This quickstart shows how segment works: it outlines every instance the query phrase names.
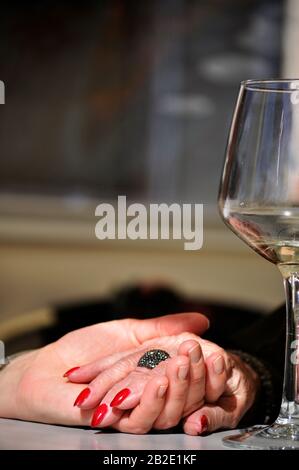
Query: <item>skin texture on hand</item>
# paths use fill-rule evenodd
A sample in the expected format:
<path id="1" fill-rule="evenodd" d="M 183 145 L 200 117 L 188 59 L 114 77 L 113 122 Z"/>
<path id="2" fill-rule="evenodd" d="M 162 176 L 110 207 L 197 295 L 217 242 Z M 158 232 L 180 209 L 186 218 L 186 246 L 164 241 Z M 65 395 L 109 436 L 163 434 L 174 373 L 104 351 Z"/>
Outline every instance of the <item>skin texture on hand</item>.
<path id="1" fill-rule="evenodd" d="M 137 320 L 129 319 L 98 324 L 69 333 L 57 341 L 41 349 L 23 355 L 13 360 L 0 374 L 0 416 L 19 419 L 70 425 L 89 425 L 92 417 L 92 410 L 82 410 L 73 404 L 82 389 L 82 385 L 66 381 L 62 376 L 70 368 L 94 361 L 100 357 L 107 356 L 133 350 L 144 342 L 167 335 L 175 335 L 185 331 L 201 334 L 208 328 L 208 320 L 202 315 L 189 313 L 166 316 L 147 320 Z M 149 391 L 155 394 L 154 387 Z M 165 377 L 161 384 L 165 386 Z"/>
<path id="2" fill-rule="evenodd" d="M 171 338 L 164 338 L 147 342 L 131 354 L 124 353 L 123 358 L 115 357 L 115 362 L 109 357 L 109 368 L 105 369 L 105 364 L 108 358 L 86 365 L 70 374 L 70 379 L 77 382 L 91 380 L 89 387 L 90 393 L 81 405 L 81 408 L 87 410 L 99 404 L 93 416 L 92 425 L 99 427 L 111 426 L 123 432 L 144 433 L 151 429 L 165 429 L 175 426 L 183 416 L 188 416 L 184 422 L 184 431 L 188 434 L 194 435 L 223 428 L 234 428 L 254 402 L 259 389 L 259 380 L 255 372 L 237 356 L 226 352 L 216 344 L 188 334 L 182 334 Z M 135 366 L 143 352 L 154 347 L 164 349 L 175 357 L 164 362 L 151 371 Z M 155 375 L 159 377 L 164 374 L 168 379 L 168 388 L 164 402 L 155 403 L 154 398 L 148 394 L 147 385 L 153 382 Z M 135 419 L 135 411 L 125 411 L 147 402 L 155 411 L 155 420 L 146 420 L 143 424 Z M 184 356 L 189 356 L 189 382 L 187 377 L 181 389 L 175 379 Z M 196 345 L 199 349 L 201 360 L 192 364 L 190 354 Z M 112 398 L 122 399 L 112 409 L 109 405 Z M 205 359 L 205 372 L 203 366 L 201 353 Z M 126 370 L 127 376 L 123 378 Z"/>
<path id="3" fill-rule="evenodd" d="M 149 342 L 166 335 L 177 335 L 183 331 L 188 331 L 201 334 L 208 325 L 206 320 L 198 314 L 173 315 L 151 320 L 125 320 L 95 325 L 70 333 L 54 343 L 39 350 L 27 353 L 13 360 L 0 374 L 0 416 L 50 423 L 73 425 L 90 425 L 95 409 L 81 409 L 73 404 L 84 387 L 81 383 L 73 383 L 62 377 L 65 372 L 71 368 L 94 362 L 97 366 L 92 372 L 96 375 L 121 359 L 124 355 L 133 354 L 145 341 Z M 254 401 L 259 387 L 259 380 L 254 371 L 237 357 L 226 353 L 218 346 L 197 337 L 205 362 L 206 373 L 205 386 L 205 403 L 198 403 L 198 410 L 190 408 L 188 417 L 184 421 L 184 432 L 193 435 L 226 427 L 231 428 L 235 426 Z M 138 403 L 133 410 L 125 410 L 125 401 L 119 406 L 120 418 L 112 427 L 123 432 L 142 434 L 147 432 L 152 428 L 165 429 L 174 425 L 178 417 L 170 411 L 176 400 L 177 385 L 174 376 L 181 364 L 182 357 L 190 362 L 189 381 L 192 376 L 191 372 L 190 340 L 186 340 L 180 344 L 180 354 L 173 358 L 173 365 L 166 369 L 164 376 L 157 374 L 146 383 Z M 221 380 L 222 375 L 215 372 L 215 364 L 219 368 L 219 356 L 230 362 L 231 372 L 226 381 Z M 186 395 L 186 388 L 179 394 L 180 404 Z M 79 369 L 75 369 L 69 378 L 73 380 Z"/>
<path id="4" fill-rule="evenodd" d="M 256 372 L 247 364 L 246 364 L 236 355 L 229 353 L 232 367 L 230 376 L 227 382 L 223 393 L 215 403 L 211 404 L 206 404 L 200 409 L 189 415 L 184 421 L 183 429 L 186 434 L 195 435 L 205 432 L 211 432 L 219 429 L 226 428 L 232 429 L 236 427 L 244 415 L 251 407 L 255 401 L 260 389 L 260 380 Z M 209 358 L 206 362 L 207 371 L 212 368 Z"/>
<path id="5" fill-rule="evenodd" d="M 217 374 L 213 373 L 206 377 L 206 373 L 203 354 L 199 342 L 199 337 L 190 333 L 183 333 L 179 335 L 166 337 L 148 341 L 129 354 L 123 352 L 123 357 L 113 356 L 116 362 L 112 363 L 112 357 L 96 361 L 73 371 L 68 377 L 72 382 L 90 382 L 88 388 L 88 394 L 83 401 L 79 400 L 79 406 L 85 410 L 97 408 L 92 420 L 92 426 L 110 426 L 118 422 L 123 414 L 123 410 L 129 410 L 138 405 L 147 383 L 156 376 L 166 375 L 169 380 L 169 386 L 166 396 L 163 411 L 158 415 L 153 427 L 157 429 L 166 429 L 177 425 L 182 417 L 186 416 L 202 406 L 205 400 L 211 401 L 217 400 L 223 391 L 227 380 L 227 373 L 230 367 L 224 351 L 219 346 L 209 347 L 210 343 L 202 340 L 206 353 L 213 356 L 222 369 Z M 167 351 L 171 358 L 162 362 L 155 368 L 151 370 L 137 366 L 140 358 L 147 350 L 160 349 Z M 109 406 L 115 397 L 119 395 L 123 398 L 120 404 Z M 79 396 L 85 395 L 86 387 Z M 105 367 L 108 360 L 109 366 Z M 121 394 L 125 391 L 125 397 Z"/>
<path id="6" fill-rule="evenodd" d="M 259 378 L 255 372 L 237 356 L 230 353 L 226 353 L 213 343 L 205 342 L 205 345 L 202 344 L 202 350 L 206 351 L 207 357 L 205 358 L 206 378 L 206 388 L 205 403 L 183 420 L 183 428 L 185 433 L 191 435 L 196 435 L 224 428 L 232 428 L 236 427 L 243 416 L 252 406 L 259 392 L 260 384 Z M 112 425 L 114 428 L 124 432 L 143 433 L 147 432 L 152 428 L 167 429 L 156 424 L 159 421 L 152 421 L 152 427 L 147 421 L 147 427 L 135 422 L 134 410 L 131 414 L 127 413 L 121 416 L 118 422 Z M 221 362 L 219 359 L 225 357 L 225 365 L 227 374 L 219 374 Z M 148 401 L 146 388 L 142 395 L 140 403 Z M 155 416 L 162 414 L 166 407 L 161 405 Z M 148 402 L 149 406 L 154 407 L 155 401 Z M 226 368 L 229 361 L 229 369 Z"/>

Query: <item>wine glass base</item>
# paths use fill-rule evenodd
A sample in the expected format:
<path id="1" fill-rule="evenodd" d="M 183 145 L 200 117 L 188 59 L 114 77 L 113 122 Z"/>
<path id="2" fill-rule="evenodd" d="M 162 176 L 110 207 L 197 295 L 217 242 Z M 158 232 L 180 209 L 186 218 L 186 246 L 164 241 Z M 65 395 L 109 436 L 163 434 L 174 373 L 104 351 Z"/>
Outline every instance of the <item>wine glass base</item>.
<path id="1" fill-rule="evenodd" d="M 275 423 L 270 426 L 256 426 L 239 432 L 239 433 L 224 437 L 223 440 L 223 444 L 232 448 L 264 450 L 299 450 L 299 425 L 295 424 L 283 424 Z"/>

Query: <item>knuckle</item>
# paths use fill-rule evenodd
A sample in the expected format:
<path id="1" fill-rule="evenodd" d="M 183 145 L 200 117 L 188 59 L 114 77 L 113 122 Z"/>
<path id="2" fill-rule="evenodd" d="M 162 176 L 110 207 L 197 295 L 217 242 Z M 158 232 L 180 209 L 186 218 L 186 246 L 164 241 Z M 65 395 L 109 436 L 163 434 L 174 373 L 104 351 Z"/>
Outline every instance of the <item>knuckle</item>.
<path id="1" fill-rule="evenodd" d="M 195 402 L 187 405 L 188 406 L 185 406 L 182 417 L 187 417 L 193 413 L 201 408 L 204 404 L 204 400 L 199 400 Z"/>
<path id="2" fill-rule="evenodd" d="M 225 421 L 226 421 L 226 414 L 220 409 L 216 409 L 216 412 L 212 414 L 212 416 L 210 418 L 210 424 L 209 429 L 211 427 L 212 430 L 216 430 L 220 429 L 224 427 L 231 427 L 226 424 L 230 425 L 232 421 L 232 414 L 229 415 L 229 419 L 227 424 Z"/>
<path id="3" fill-rule="evenodd" d="M 236 428 L 241 418 L 241 416 L 239 413 L 233 412 L 235 413 L 231 413 L 228 415 L 224 416 L 222 426 L 228 428 L 228 429 L 232 429 Z"/>
<path id="4" fill-rule="evenodd" d="M 130 430 L 128 432 L 136 434 L 141 434 L 141 435 L 145 434 L 150 430 L 144 426 L 132 426 Z"/>
<path id="5" fill-rule="evenodd" d="M 225 426 L 225 428 L 230 429 L 234 429 L 235 427 L 235 423 L 234 425 L 233 421 L 228 422 Z"/>
<path id="6" fill-rule="evenodd" d="M 191 381 L 190 383 L 190 387 L 194 387 L 194 386 L 198 387 L 202 386 L 203 388 L 205 384 L 205 377 L 201 375 L 195 376 L 193 376 Z"/>
<path id="7" fill-rule="evenodd" d="M 231 421 L 231 428 L 233 428 L 237 427 L 237 426 L 239 422 L 239 417 L 235 415 L 236 416 L 232 416 Z"/>
<path id="8" fill-rule="evenodd" d="M 190 339 L 190 334 L 187 332 L 183 332 L 178 334 L 177 333 L 175 340 L 175 346 L 177 349 L 184 343 Z"/>
<path id="9" fill-rule="evenodd" d="M 184 403 L 187 395 L 187 387 L 181 388 L 183 389 L 178 388 L 173 395 L 173 402 L 179 404 Z M 188 385 L 188 382 L 187 383 Z"/>
<path id="10" fill-rule="evenodd" d="M 178 335 L 179 342 L 187 341 L 188 340 L 196 340 L 197 344 L 198 342 L 198 336 L 194 335 L 196 334 L 190 333 L 185 331 L 179 334 Z"/>
<path id="11" fill-rule="evenodd" d="M 161 421 L 156 424 L 155 427 L 157 429 L 163 430 L 172 428 L 176 426 L 178 424 L 179 420 L 179 419 L 172 418 L 168 418 L 166 419 Z"/>
<path id="12" fill-rule="evenodd" d="M 226 350 L 225 352 L 224 348 L 220 347 L 218 347 L 217 352 L 217 354 L 222 354 L 220 355 L 226 356 Z"/>
<path id="13" fill-rule="evenodd" d="M 106 371 L 109 376 L 120 375 L 124 374 L 125 373 L 129 373 L 136 368 L 136 361 L 134 357 L 132 356 L 128 356 L 128 357 L 115 363 L 111 368 Z"/>

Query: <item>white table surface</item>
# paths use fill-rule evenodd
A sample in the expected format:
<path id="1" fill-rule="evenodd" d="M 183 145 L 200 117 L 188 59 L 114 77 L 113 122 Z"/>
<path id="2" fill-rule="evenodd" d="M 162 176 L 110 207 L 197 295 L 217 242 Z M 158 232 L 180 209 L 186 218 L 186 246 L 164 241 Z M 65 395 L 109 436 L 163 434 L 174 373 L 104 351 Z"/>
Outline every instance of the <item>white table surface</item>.
<path id="1" fill-rule="evenodd" d="M 166 433 L 142 435 L 137 435 L 109 432 L 96 431 L 92 429 L 87 429 L 43 424 L 6 419 L 0 419 L 0 449 L 3 450 L 160 450 L 226 450 L 221 441 L 222 437 L 237 431 L 230 431 L 215 433 L 205 437 L 195 436 L 188 436 L 184 434 Z"/>

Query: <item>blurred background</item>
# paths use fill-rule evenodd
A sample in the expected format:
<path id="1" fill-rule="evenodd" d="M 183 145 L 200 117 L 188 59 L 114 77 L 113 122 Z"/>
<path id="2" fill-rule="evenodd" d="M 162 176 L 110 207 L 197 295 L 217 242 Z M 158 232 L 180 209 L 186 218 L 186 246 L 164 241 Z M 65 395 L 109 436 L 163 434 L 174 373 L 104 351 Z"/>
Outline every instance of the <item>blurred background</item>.
<path id="1" fill-rule="evenodd" d="M 219 304 L 268 313 L 283 301 L 282 282 L 276 269 L 245 246 L 223 225 L 217 213 L 217 195 L 227 136 L 240 81 L 251 78 L 298 77 L 299 2 L 295 0 L 87 0 L 83 2 L 40 0 L 20 3 L 2 2 L 0 25 L 0 78 L 6 84 L 6 104 L 0 106 L 0 338 L 5 341 L 51 325 L 55 321 L 56 309 L 79 303 L 96 303 L 129 286 L 139 286 L 143 293 L 156 286 L 186 297 L 198 298 L 205 304 Z M 204 203 L 204 246 L 199 252 L 184 251 L 181 241 L 98 241 L 95 236 L 95 206 L 104 201 L 115 203 L 118 195 L 127 195 L 129 202 L 181 202 Z M 76 326 L 75 316 L 69 320 Z M 102 321 L 100 315 L 93 320 Z"/>

